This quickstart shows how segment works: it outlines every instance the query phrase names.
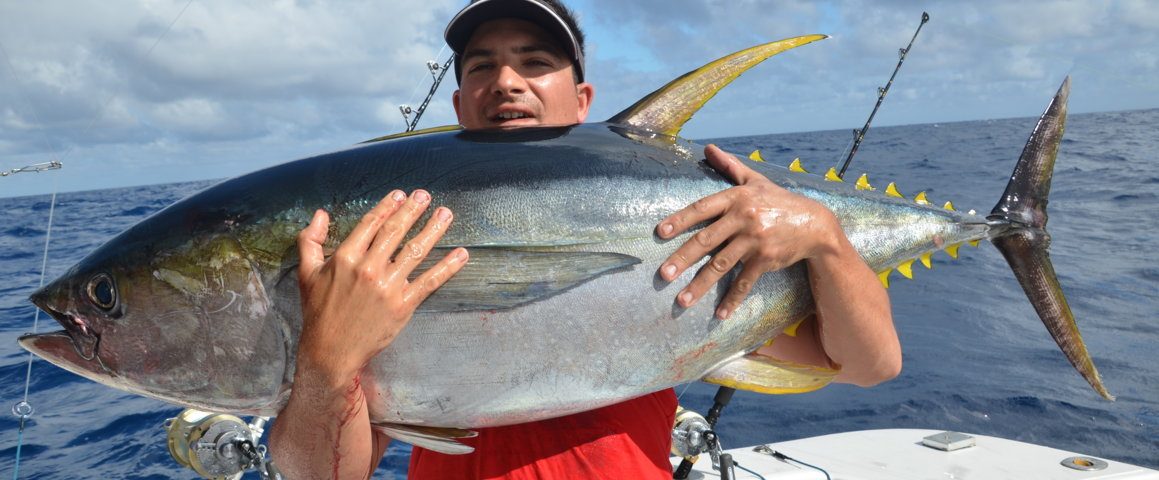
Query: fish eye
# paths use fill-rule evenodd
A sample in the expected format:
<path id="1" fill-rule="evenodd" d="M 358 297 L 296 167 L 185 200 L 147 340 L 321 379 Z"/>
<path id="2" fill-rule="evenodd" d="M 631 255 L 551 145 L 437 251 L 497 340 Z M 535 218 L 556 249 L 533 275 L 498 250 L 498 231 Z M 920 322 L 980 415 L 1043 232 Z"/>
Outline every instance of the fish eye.
<path id="1" fill-rule="evenodd" d="M 88 283 L 87 292 L 90 301 L 100 308 L 106 311 L 110 311 L 116 306 L 117 300 L 117 292 L 112 278 L 106 274 L 102 273 L 93 277 Z"/>

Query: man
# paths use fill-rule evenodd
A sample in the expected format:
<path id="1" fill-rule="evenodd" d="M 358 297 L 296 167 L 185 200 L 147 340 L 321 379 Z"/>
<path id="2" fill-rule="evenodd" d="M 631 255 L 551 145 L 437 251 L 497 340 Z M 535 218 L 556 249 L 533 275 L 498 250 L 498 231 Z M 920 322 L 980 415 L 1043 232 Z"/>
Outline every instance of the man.
<path id="1" fill-rule="evenodd" d="M 271 441 L 274 458 L 290 478 L 366 478 L 376 467 L 390 439 L 371 430 L 358 376 L 359 368 L 390 343 L 425 298 L 466 263 L 469 253 L 458 248 L 412 283 L 406 277 L 449 227 L 452 215 L 446 208 L 438 209 L 421 232 L 391 260 L 403 237 L 432 200 L 427 192 L 415 191 L 410 197 L 394 191 L 367 215 L 328 261 L 321 256 L 329 219 L 321 210 L 299 237 L 304 323 L 292 396 L 274 426 Z M 658 274 L 669 282 L 714 250 L 710 260 L 674 300 L 682 306 L 692 305 L 740 261 L 744 267 L 717 308 L 717 316 L 725 321 L 762 274 L 805 260 L 818 312 L 791 337 L 782 335 L 766 350 L 781 359 L 842 368 L 838 381 L 868 386 L 894 377 L 900 369 L 900 350 L 884 291 L 842 232 L 833 214 L 817 203 L 780 188 L 712 145 L 704 152 L 710 164 L 736 182 L 737 186 L 699 201 L 663 220 L 655 229 L 661 238 L 671 238 L 702 222 L 711 222 L 663 263 Z M 468 5 L 448 25 L 445 38 L 458 56 L 455 70 L 461 86 L 452 97 L 461 126 L 470 129 L 576 124 L 586 120 L 595 89 L 584 81 L 583 37 L 570 12 L 553 0 L 480 0 Z M 464 442 L 477 448 L 474 454 L 451 456 L 414 448 L 410 478 L 671 478 L 668 451 L 676 399 L 670 389 L 589 412 L 521 425 L 481 429 L 478 437 Z"/>

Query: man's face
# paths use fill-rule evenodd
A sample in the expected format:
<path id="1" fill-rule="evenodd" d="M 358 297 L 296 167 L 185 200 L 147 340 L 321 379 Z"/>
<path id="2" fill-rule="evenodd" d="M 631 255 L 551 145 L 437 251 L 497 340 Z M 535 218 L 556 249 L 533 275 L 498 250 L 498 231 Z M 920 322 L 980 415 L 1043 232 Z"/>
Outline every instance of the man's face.
<path id="1" fill-rule="evenodd" d="M 463 71 L 460 87 L 453 95 L 453 102 L 461 125 L 468 129 L 533 126 L 538 125 L 570 125 L 584 122 L 595 90 L 587 83 L 576 84 L 571 60 L 550 34 L 533 23 L 516 19 L 499 19 L 484 23 L 475 30 L 465 49 L 461 61 Z"/>

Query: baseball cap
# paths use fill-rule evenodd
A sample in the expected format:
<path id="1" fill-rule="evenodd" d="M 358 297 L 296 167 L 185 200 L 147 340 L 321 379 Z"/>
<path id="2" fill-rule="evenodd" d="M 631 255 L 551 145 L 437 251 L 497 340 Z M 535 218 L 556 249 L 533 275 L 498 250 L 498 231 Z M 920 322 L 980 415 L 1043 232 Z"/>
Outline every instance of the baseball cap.
<path id="1" fill-rule="evenodd" d="M 456 54 L 455 65 L 456 78 L 461 84 L 461 70 L 460 57 L 475 30 L 482 24 L 488 21 L 504 18 L 516 18 L 526 20 L 539 26 L 553 36 L 573 62 L 579 81 L 584 80 L 584 56 L 580 36 L 573 29 L 574 21 L 566 11 L 562 12 L 542 0 L 475 0 L 463 9 L 448 23 L 444 35 L 447 43 Z"/>

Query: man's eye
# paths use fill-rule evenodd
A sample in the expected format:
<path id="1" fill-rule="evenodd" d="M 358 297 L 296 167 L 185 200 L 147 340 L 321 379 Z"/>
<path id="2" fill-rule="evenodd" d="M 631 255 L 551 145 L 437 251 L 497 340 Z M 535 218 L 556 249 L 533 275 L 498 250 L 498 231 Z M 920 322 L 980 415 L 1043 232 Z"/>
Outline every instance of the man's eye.
<path id="1" fill-rule="evenodd" d="M 466 72 L 470 73 L 480 71 L 484 71 L 492 67 L 492 65 L 488 63 L 480 63 L 469 67 Z"/>

